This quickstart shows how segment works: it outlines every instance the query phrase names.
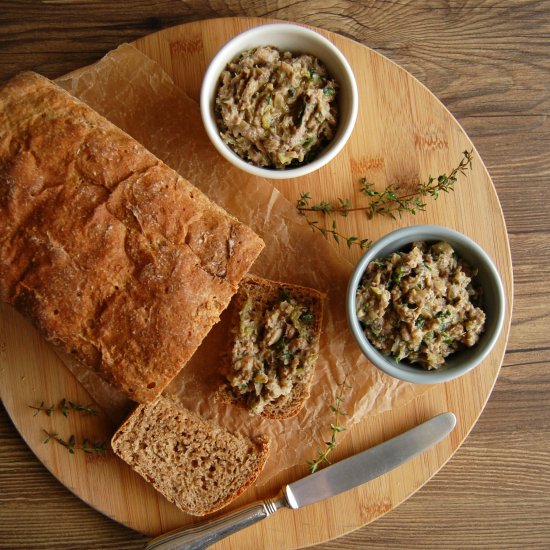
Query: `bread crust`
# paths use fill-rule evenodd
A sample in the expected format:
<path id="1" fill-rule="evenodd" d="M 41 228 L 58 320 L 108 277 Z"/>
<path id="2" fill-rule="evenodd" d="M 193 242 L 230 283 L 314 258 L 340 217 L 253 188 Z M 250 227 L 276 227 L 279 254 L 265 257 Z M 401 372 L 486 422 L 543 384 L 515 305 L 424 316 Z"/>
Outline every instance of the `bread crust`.
<path id="1" fill-rule="evenodd" d="M 29 318 L 48 341 L 98 373 L 138 403 L 154 400 L 190 358 L 237 290 L 237 285 L 265 245 L 254 232 L 208 199 L 204 194 L 153 155 L 131 137 L 47 79 L 34 73 L 21 73 L 0 89 L 0 300 L 10 303 Z"/>
<path id="2" fill-rule="evenodd" d="M 262 471 L 269 454 L 269 441 L 264 435 L 253 439 L 231 433 L 213 422 L 204 420 L 196 414 L 175 404 L 170 398 L 162 396 L 152 403 L 145 405 L 138 405 L 113 436 L 111 443 L 113 451 L 170 501 L 177 505 L 181 510 L 192 515 L 201 516 L 220 510 L 238 497 L 253 484 Z"/>
<path id="3" fill-rule="evenodd" d="M 223 369 L 226 373 L 231 371 L 231 359 L 234 336 L 239 326 L 239 314 L 246 301 L 250 298 L 264 305 L 284 292 L 288 292 L 299 304 L 307 306 L 314 314 L 314 322 L 311 330 L 314 335 L 314 348 L 318 351 L 323 319 L 323 306 L 325 295 L 317 290 L 302 286 L 266 279 L 248 273 L 242 280 L 239 291 L 234 297 L 231 304 L 231 328 L 233 335 L 229 340 L 228 347 L 223 359 Z M 297 415 L 303 408 L 310 394 L 315 371 L 315 364 L 312 364 L 304 376 L 295 380 L 289 395 L 279 397 L 274 401 L 267 404 L 259 415 L 269 419 L 287 419 Z M 222 401 L 235 404 L 244 408 L 248 408 L 246 398 L 231 391 L 229 384 L 224 384 L 217 394 Z"/>

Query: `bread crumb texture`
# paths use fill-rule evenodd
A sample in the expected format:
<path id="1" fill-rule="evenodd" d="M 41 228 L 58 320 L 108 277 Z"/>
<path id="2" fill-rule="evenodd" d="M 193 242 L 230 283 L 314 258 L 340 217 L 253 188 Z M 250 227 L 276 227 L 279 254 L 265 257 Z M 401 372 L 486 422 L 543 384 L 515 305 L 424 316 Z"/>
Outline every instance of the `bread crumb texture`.
<path id="1" fill-rule="evenodd" d="M 21 73 L 0 89 L 0 300 L 13 304 L 36 325 L 46 339 L 95 371 L 138 403 L 154 400 L 188 360 L 229 302 L 240 280 L 265 245 L 254 232 L 212 202 L 193 185 L 169 168 L 131 137 L 53 83 L 34 73 Z"/>
<path id="2" fill-rule="evenodd" d="M 237 497 L 256 480 L 264 465 L 268 454 L 268 441 L 262 437 L 252 440 L 241 435 L 231 433 L 218 425 L 200 418 L 197 414 L 177 406 L 166 397 L 162 397 L 147 405 L 139 405 L 113 437 L 112 444 L 113 451 L 126 462 L 170 501 L 189 514 L 200 516 L 219 510 Z"/>

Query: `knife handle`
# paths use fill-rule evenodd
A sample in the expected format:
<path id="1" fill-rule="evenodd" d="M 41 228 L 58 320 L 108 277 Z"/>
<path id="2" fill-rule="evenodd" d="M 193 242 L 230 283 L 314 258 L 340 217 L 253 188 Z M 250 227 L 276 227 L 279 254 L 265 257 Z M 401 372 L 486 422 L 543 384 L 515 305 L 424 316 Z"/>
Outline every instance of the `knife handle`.
<path id="1" fill-rule="evenodd" d="M 221 517 L 190 528 L 177 529 L 154 539 L 148 543 L 144 550 L 200 550 L 208 547 L 226 537 L 259 521 L 268 517 L 283 507 L 288 506 L 285 499 L 282 495 L 277 498 L 257 502 Z"/>

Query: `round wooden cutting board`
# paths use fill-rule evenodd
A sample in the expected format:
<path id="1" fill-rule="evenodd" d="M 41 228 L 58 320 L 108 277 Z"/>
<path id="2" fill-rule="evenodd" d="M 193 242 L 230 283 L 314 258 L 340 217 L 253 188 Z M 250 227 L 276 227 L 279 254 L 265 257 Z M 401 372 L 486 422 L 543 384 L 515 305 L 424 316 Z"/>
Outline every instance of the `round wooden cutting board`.
<path id="1" fill-rule="evenodd" d="M 482 411 L 500 370 L 509 330 L 512 305 L 512 269 L 506 229 L 497 195 L 485 167 L 474 149 L 473 168 L 464 176 L 460 176 L 453 193 L 428 201 L 426 211 L 396 219 L 379 217 L 371 221 L 363 213 L 337 219 L 341 233 L 374 239 L 398 227 L 418 223 L 436 223 L 454 228 L 474 238 L 492 257 L 503 279 L 507 298 L 506 322 L 499 341 L 485 362 L 461 379 L 432 387 L 402 407 L 366 419 L 353 428 L 334 454 L 335 461 L 385 440 L 440 412 L 453 411 L 459 422 L 450 436 L 428 452 L 389 473 L 357 489 L 298 511 L 286 510 L 218 544 L 217 548 L 300 548 L 334 538 L 377 519 L 415 492 L 446 463 L 464 440 Z M 43 402 L 48 406 L 65 397 L 80 403 L 90 403 L 90 397 L 33 329 L 10 306 L 0 306 L 0 351 L 1 397 L 17 429 L 45 466 L 63 483 L 86 502 L 117 521 L 151 536 L 196 521 L 178 511 L 113 455 L 99 456 L 78 452 L 71 454 L 60 445 L 43 443 L 45 429 L 67 439 L 72 434 L 85 434 L 90 440 L 107 440 L 114 427 L 102 416 L 83 416 L 71 411 L 67 419 L 58 413 L 47 416 L 28 407 Z M 360 112 L 355 131 L 342 153 L 327 167 L 312 176 L 276 182 L 276 186 L 293 204 L 302 192 L 308 191 L 316 202 L 345 197 L 360 203 L 358 180 L 364 175 L 380 189 L 392 181 L 406 186 L 449 171 L 458 164 L 464 150 L 474 148 L 462 128 L 441 103 L 411 75 L 387 59 L 364 46 L 341 36 L 321 31 L 341 49 L 354 69 L 360 92 Z M 134 46 L 159 63 L 190 96 L 198 100 L 201 79 L 207 65 L 220 46 L 237 33 L 266 20 L 234 18 L 202 21 L 167 29 L 137 41 Z M 307 468 L 299 467 L 278 476 L 261 487 L 250 490 L 234 504 L 233 508 L 259 498 L 274 496 L 282 484 L 307 474 Z M 344 246 L 339 249 L 343 256 L 355 261 L 361 252 Z"/>

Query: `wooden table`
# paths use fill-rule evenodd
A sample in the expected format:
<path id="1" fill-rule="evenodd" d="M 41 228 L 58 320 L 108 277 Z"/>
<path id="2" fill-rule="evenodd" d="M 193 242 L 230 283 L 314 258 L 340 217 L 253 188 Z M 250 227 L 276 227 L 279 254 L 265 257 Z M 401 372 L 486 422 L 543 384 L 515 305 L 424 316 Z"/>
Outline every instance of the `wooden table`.
<path id="1" fill-rule="evenodd" d="M 1 35 L 0 82 L 22 70 L 33 69 L 53 78 L 94 61 L 121 42 L 130 41 L 162 28 L 190 21 L 223 16 L 249 15 L 298 21 L 343 34 L 365 44 L 405 67 L 431 89 L 459 120 L 475 144 L 495 183 L 507 221 L 514 265 L 515 291 L 513 325 L 503 369 L 487 406 L 469 438 L 442 471 L 411 498 L 389 514 L 349 535 L 315 548 L 546 548 L 550 546 L 550 381 L 547 338 L 550 321 L 549 292 L 544 275 L 550 267 L 550 223 L 546 220 L 550 200 L 545 186 L 550 184 L 550 61 L 550 3 L 511 1 L 495 8 L 490 2 L 476 2 L 467 7 L 451 2 L 331 2 L 327 1 L 291 2 L 130 1 L 122 3 L 46 0 L 42 2 L 0 0 Z M 142 549 L 145 538 L 113 522 L 82 503 L 52 477 L 22 441 L 2 408 L 0 418 L 0 548 L 92 548 Z"/>

